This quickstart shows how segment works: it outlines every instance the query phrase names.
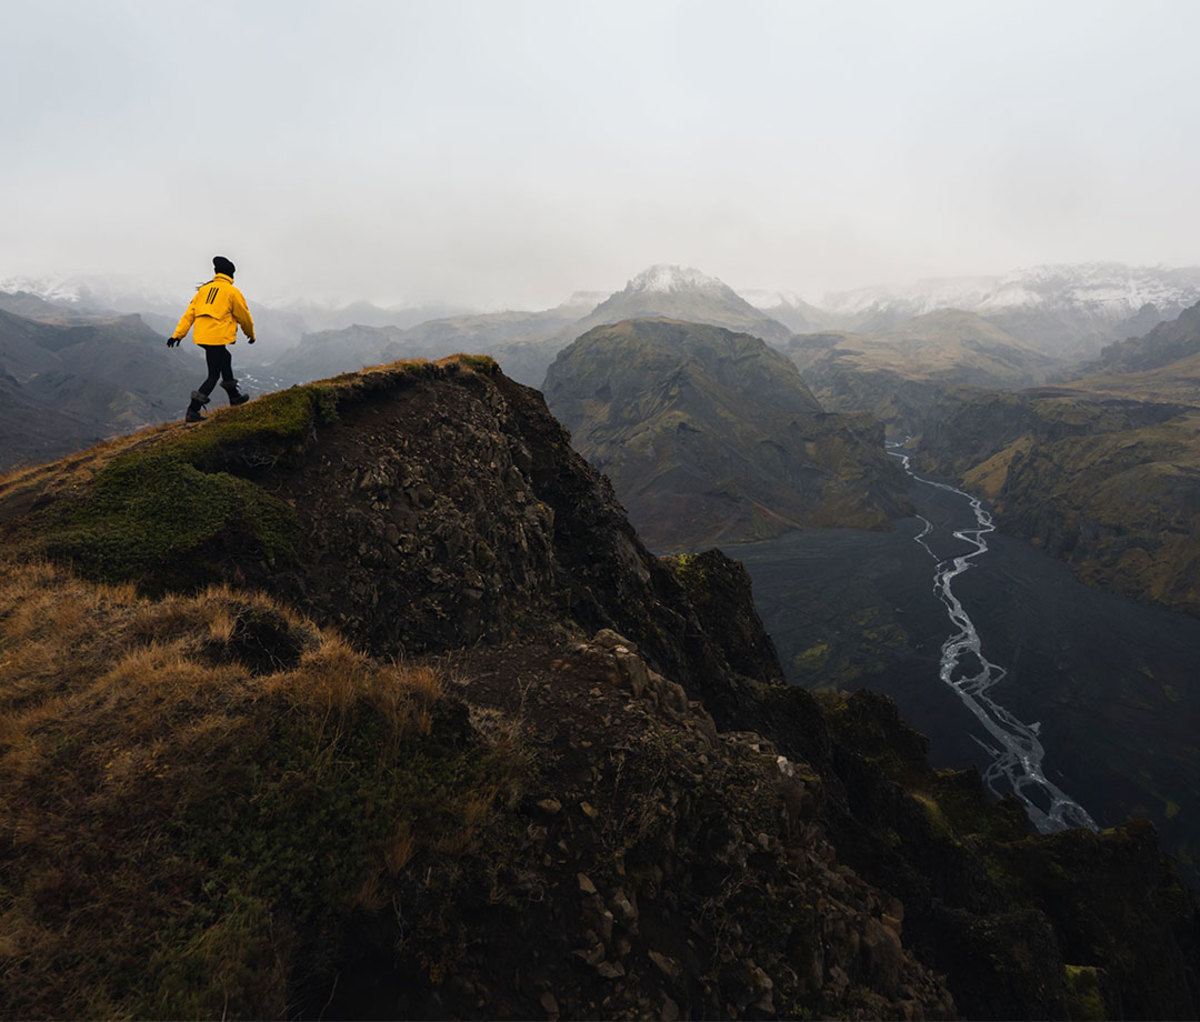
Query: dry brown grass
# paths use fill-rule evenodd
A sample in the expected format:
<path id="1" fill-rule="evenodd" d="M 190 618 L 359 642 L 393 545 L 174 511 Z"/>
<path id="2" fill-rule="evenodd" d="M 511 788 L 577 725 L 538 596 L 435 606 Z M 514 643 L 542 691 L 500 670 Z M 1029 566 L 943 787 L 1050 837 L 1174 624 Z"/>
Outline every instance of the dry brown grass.
<path id="1" fill-rule="evenodd" d="M 0 561 L 0 1017 L 78 1016 L 285 1015 L 301 927 L 322 926 L 354 905 L 376 911 L 390 900 L 390 884 L 423 852 L 457 856 L 471 847 L 489 818 L 506 768 L 484 749 L 447 748 L 433 734 L 443 677 L 427 664 L 378 663 L 266 597 L 215 587 L 193 597 L 141 598 L 131 586 L 96 586 L 48 564 L 16 565 Z"/>

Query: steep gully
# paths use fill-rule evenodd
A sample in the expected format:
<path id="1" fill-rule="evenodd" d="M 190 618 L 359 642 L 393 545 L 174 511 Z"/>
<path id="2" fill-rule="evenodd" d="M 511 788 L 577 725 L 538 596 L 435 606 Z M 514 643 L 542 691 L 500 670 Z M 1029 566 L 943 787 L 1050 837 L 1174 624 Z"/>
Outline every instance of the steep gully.
<path id="1" fill-rule="evenodd" d="M 983 509 L 981 500 L 949 485 L 917 476 L 911 469 L 909 456 L 900 450 L 900 440 L 888 443 L 889 453 L 898 459 L 915 482 L 955 494 L 969 503 L 977 527 L 954 530 L 953 536 L 974 548 L 969 553 L 941 559 L 929 544 L 936 527 L 921 515 L 922 529 L 914 538 L 935 562 L 934 589 L 956 630 L 942 645 L 939 678 L 952 689 L 994 740 L 994 744 L 975 739 L 992 758 L 983 775 L 990 790 L 999 797 L 1006 787 L 1023 803 L 1033 824 L 1043 833 L 1079 826 L 1097 829 L 1089 813 L 1045 776 L 1042 767 L 1046 752 L 1039 738 L 1040 723 L 1026 724 L 990 697 L 989 691 L 1006 677 L 1007 670 L 985 658 L 977 629 L 952 586 L 953 581 L 972 567 L 972 562 L 990 550 L 985 537 L 996 529 L 989 513 Z"/>

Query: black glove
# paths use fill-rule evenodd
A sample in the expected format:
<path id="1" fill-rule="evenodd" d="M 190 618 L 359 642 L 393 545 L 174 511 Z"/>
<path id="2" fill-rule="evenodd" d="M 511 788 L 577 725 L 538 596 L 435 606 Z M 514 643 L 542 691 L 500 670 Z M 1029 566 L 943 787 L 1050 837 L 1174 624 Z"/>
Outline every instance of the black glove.
<path id="1" fill-rule="evenodd" d="M 166 342 L 168 348 L 174 347 L 180 344 L 182 339 L 177 337 L 169 337 Z"/>

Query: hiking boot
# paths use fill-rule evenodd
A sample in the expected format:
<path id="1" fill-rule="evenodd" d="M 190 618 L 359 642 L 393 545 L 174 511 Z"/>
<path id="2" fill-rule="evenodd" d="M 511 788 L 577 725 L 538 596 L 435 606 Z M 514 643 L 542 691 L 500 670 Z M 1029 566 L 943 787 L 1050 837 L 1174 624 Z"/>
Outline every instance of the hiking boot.
<path id="1" fill-rule="evenodd" d="M 230 406 L 237 406 L 242 404 L 249 400 L 249 396 L 238 392 L 238 380 L 228 380 L 221 383 L 222 388 L 226 390 L 229 400 Z"/>
<path id="2" fill-rule="evenodd" d="M 209 396 L 200 391 L 196 390 L 191 393 L 191 400 L 187 408 L 184 422 L 198 422 L 203 421 L 203 416 L 201 413 L 201 409 L 204 405 L 208 404 L 210 400 Z"/>

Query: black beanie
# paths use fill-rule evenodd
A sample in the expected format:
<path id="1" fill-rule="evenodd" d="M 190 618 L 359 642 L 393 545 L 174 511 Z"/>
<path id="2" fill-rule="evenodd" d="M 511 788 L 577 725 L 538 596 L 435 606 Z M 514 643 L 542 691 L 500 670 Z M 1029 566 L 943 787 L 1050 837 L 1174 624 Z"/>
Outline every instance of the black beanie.
<path id="1" fill-rule="evenodd" d="M 224 274 L 229 276 L 233 276 L 235 272 L 235 266 L 230 260 L 223 256 L 218 255 L 213 258 L 213 263 L 214 271 L 219 274 Z"/>

